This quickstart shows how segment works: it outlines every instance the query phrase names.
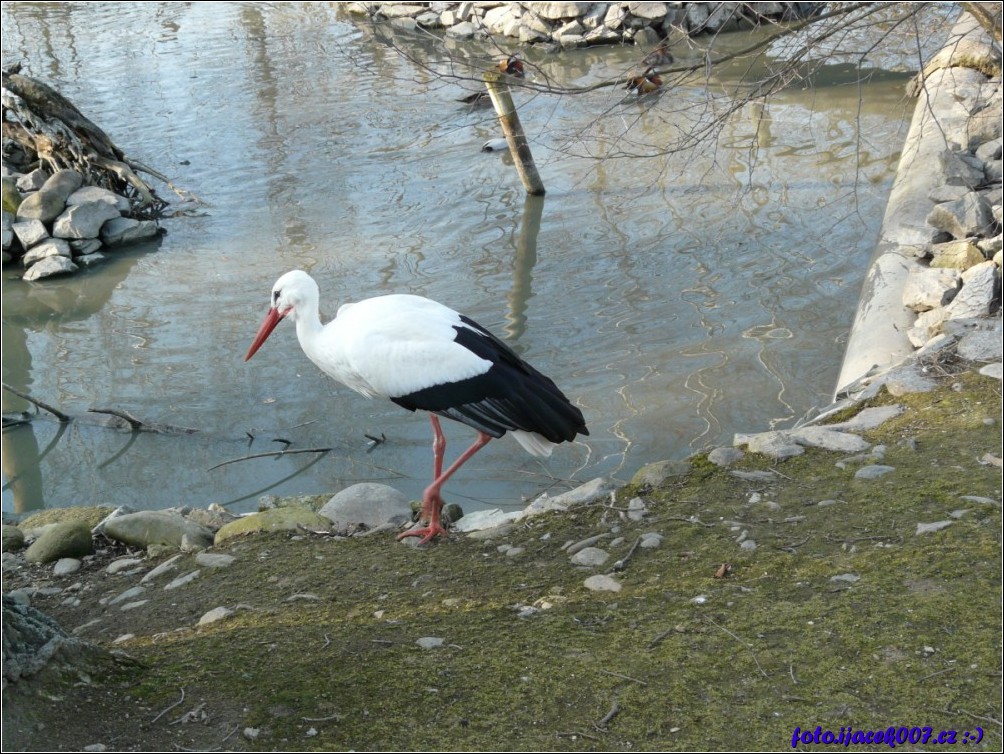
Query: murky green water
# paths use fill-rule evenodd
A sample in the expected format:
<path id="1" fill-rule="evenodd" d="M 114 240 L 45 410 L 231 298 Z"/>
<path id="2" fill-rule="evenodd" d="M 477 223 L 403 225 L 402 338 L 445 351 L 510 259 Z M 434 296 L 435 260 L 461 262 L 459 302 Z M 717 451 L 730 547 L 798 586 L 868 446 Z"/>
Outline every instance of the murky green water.
<path id="1" fill-rule="evenodd" d="M 322 285 L 322 309 L 331 315 L 341 302 L 393 291 L 425 294 L 461 310 L 507 338 L 582 407 L 592 435 L 541 464 L 508 439 L 490 444 L 450 483 L 446 496 L 470 508 L 506 505 L 606 473 L 627 479 L 641 464 L 731 442 L 732 433 L 782 424 L 829 400 L 911 107 L 899 77 L 854 84 L 836 68 L 833 84 L 783 93 L 762 114 L 747 108 L 729 122 L 717 141 L 686 155 L 651 155 L 728 81 L 681 85 L 652 102 L 623 101 L 620 89 L 563 97 L 517 91 L 515 95 L 548 195 L 527 200 L 508 160 L 478 151 L 485 140 L 498 135 L 491 111 L 471 111 L 454 100 L 475 85 L 442 78 L 425 69 L 469 71 L 443 62 L 447 53 L 464 59 L 484 51 L 475 45 L 395 38 L 413 61 L 326 4 L 153 3 L 79 4 L 18 3 L 3 8 L 4 64 L 20 58 L 27 73 L 53 83 L 132 156 L 153 165 L 208 202 L 204 216 L 169 219 L 160 243 L 116 253 L 112 262 L 72 278 L 27 284 L 9 267 L 3 274 L 3 380 L 73 414 L 110 406 L 153 421 L 199 428 L 193 436 L 129 435 L 79 421 L 62 428 L 45 418 L 3 434 L 4 510 L 100 503 L 149 507 L 226 502 L 247 510 L 259 494 L 330 491 L 355 481 L 380 480 L 418 497 L 431 472 L 429 422 L 389 403 L 369 402 L 328 380 L 302 356 L 291 326 L 282 327 L 250 363 L 241 360 L 265 310 L 272 282 L 287 269 L 306 268 Z M 638 54 L 631 49 L 594 49 L 527 58 L 560 84 L 585 84 L 622 72 Z M 333 453 L 246 461 L 209 470 L 225 460 L 281 448 L 280 438 L 297 448 L 334 447 Z M 447 427 L 453 454 L 471 441 L 470 429 Z M 5 413 L 26 405 L 4 392 Z M 373 449 L 365 434 L 387 437 Z"/>

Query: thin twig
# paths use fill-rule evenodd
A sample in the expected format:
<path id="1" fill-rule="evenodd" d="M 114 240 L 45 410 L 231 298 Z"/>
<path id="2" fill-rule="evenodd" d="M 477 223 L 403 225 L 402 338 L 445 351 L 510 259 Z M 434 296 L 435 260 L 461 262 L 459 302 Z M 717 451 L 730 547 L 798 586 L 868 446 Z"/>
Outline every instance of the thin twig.
<path id="1" fill-rule="evenodd" d="M 123 410 L 103 408 L 92 408 L 87 410 L 92 413 L 108 414 L 122 419 L 128 423 L 133 431 L 139 431 L 145 426 L 145 422 L 135 417 Z"/>
<path id="2" fill-rule="evenodd" d="M 14 388 L 6 383 L 2 383 L 2 387 L 17 396 L 48 412 L 57 418 L 62 423 L 66 423 L 72 421 L 71 417 L 63 413 L 57 409 L 41 401 L 34 398 L 29 395 Z"/>
<path id="3" fill-rule="evenodd" d="M 674 628 L 670 628 L 658 634 L 653 640 L 651 640 L 647 646 L 648 649 L 652 649 L 656 646 L 676 629 Z"/>
<path id="4" fill-rule="evenodd" d="M 917 680 L 921 682 L 933 677 L 935 677 L 955 670 L 955 667 L 950 667 L 934 672 L 923 677 Z"/>
<path id="5" fill-rule="evenodd" d="M 704 615 L 703 619 L 715 626 L 735 639 L 742 644 L 747 647 L 760 673 L 765 677 L 770 677 L 762 668 L 759 663 L 755 653 L 753 650 L 753 645 L 745 641 L 732 632 L 720 625 L 710 618 Z"/>
<path id="6" fill-rule="evenodd" d="M 338 714 L 334 714 L 326 717 L 315 718 L 309 717 L 302 717 L 301 720 L 307 722 L 325 722 L 335 720 L 341 720 L 344 715 Z"/>
<path id="7" fill-rule="evenodd" d="M 181 691 L 181 696 L 179 700 L 165 709 L 155 717 L 152 721 L 153 724 L 158 720 L 164 715 L 171 710 L 183 703 L 185 698 L 185 691 L 183 687 L 179 690 Z"/>
<path id="8" fill-rule="evenodd" d="M 605 731 L 605 726 L 619 713 L 620 709 L 618 702 L 614 699 L 610 709 L 598 722 L 594 723 L 594 727 L 599 730 Z"/>
<path id="9" fill-rule="evenodd" d="M 616 672 L 600 669 L 600 672 L 606 674 L 616 677 L 631 681 L 643 685 L 648 685 L 647 682 Z"/>
<path id="10" fill-rule="evenodd" d="M 268 452 L 253 454 L 238 458 L 222 462 L 207 469 L 209 471 L 231 464 L 243 461 L 266 457 L 281 457 L 285 455 L 304 453 L 326 453 L 332 451 L 333 447 L 317 448 L 291 450 L 285 449 L 280 451 Z"/>
<path id="11" fill-rule="evenodd" d="M 626 567 L 629 560 L 634 554 L 638 548 L 643 538 L 638 537 L 626 555 L 614 563 L 609 572 L 614 572 L 623 571 Z"/>

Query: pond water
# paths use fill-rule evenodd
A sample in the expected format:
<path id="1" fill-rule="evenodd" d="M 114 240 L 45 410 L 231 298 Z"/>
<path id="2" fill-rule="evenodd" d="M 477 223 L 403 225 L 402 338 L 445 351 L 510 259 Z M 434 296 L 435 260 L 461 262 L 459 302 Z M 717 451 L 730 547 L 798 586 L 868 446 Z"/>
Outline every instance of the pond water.
<path id="1" fill-rule="evenodd" d="M 544 491 L 557 492 L 603 474 L 625 479 L 645 463 L 731 442 L 733 433 L 783 426 L 829 401 L 913 103 L 903 96 L 903 75 L 858 76 L 836 66 L 809 88 L 791 88 L 760 109 L 745 107 L 728 121 L 718 138 L 684 154 L 656 154 L 699 111 L 722 101 L 733 72 L 680 80 L 652 101 L 626 100 L 618 87 L 570 97 L 514 90 L 547 195 L 528 199 L 508 158 L 479 151 L 484 140 L 500 135 L 493 113 L 457 103 L 494 56 L 483 45 L 380 32 L 357 24 L 331 4 L 193 3 L 11 3 L 3 13 L 4 65 L 21 59 L 27 73 L 56 86 L 133 157 L 153 166 L 207 203 L 197 215 L 165 219 L 159 242 L 112 253 L 110 262 L 72 277 L 25 284 L 11 267 L 3 273 L 3 381 L 76 416 L 96 407 L 125 410 L 142 419 L 199 429 L 187 436 L 121 433 L 81 420 L 62 427 L 44 416 L 3 434 L 4 511 L 100 503 L 151 508 L 221 502 L 238 511 L 253 509 L 258 495 L 330 492 L 357 481 L 383 481 L 417 498 L 431 474 L 429 422 L 388 402 L 368 401 L 324 377 L 301 353 L 291 326 L 283 325 L 248 364 L 242 358 L 267 306 L 272 283 L 284 271 L 301 267 L 317 278 L 328 317 L 343 302 L 389 292 L 413 292 L 443 301 L 494 330 L 555 381 L 584 412 L 591 434 L 543 462 L 527 456 L 511 438 L 490 444 L 450 482 L 446 497 L 469 509 L 518 506 Z M 551 55 L 527 51 L 534 81 L 578 87 L 622 74 L 639 56 L 633 48 L 592 48 Z M 332 452 L 219 463 L 284 447 L 332 447 Z M 450 458 L 472 441 L 472 430 L 454 423 L 446 428 Z M 28 406 L 4 390 L 5 414 Z"/>

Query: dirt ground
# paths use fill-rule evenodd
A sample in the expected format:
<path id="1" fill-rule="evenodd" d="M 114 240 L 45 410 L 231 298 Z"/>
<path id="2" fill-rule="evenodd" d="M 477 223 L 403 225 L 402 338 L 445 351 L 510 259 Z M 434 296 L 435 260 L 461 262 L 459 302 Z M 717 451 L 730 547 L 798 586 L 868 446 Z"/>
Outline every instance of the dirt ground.
<path id="1" fill-rule="evenodd" d="M 1001 382 L 969 373 L 948 375 L 937 392 L 897 398 L 884 394 L 863 405 L 902 404 L 907 411 L 864 436 L 887 449 L 881 462 L 896 470 L 876 480 L 855 480 L 854 470 L 871 461 L 815 450 L 776 465 L 749 454 L 732 469 L 721 469 L 696 456 L 687 475 L 671 478 L 659 489 L 626 488 L 614 502 L 538 517 L 486 539 L 457 535 L 420 549 L 397 544 L 389 534 L 343 540 L 310 534 L 247 537 L 222 548 L 237 558 L 229 568 L 203 570 L 191 584 L 166 592 L 158 581 L 135 610 L 102 602 L 139 582 L 140 576 L 109 575 L 104 568 L 126 550 L 109 546 L 74 575 L 55 578 L 50 566 L 22 566 L 4 574 L 4 591 L 34 587 L 33 605 L 109 653 L 82 666 L 61 667 L 6 686 L 3 696 L 3 750 L 72 751 L 99 744 L 110 750 L 622 750 L 789 749 L 796 733 L 889 731 L 907 741 L 899 749 L 929 749 L 923 738 L 952 733 L 972 751 L 1001 748 Z M 575 566 L 561 546 L 598 535 L 611 560 L 599 567 Z M 622 585 L 619 592 L 591 591 L 583 580 L 602 572 Z M 221 605 L 234 611 L 227 619 L 197 628 L 200 616 Z M 626 516 L 628 501 L 642 497 L 650 513 L 638 522 Z M 663 535 L 658 548 L 634 546 L 647 531 Z M 742 480 L 733 469 L 770 472 L 764 480 Z M 190 553 L 179 564 L 175 576 L 197 568 Z M 945 521 L 944 529 L 918 534 L 918 524 Z M 443 642 L 428 650 L 416 643 L 429 637 Z M 144 571 L 169 557 L 164 554 L 143 564 Z M 888 743 L 853 747 L 888 750 Z"/>

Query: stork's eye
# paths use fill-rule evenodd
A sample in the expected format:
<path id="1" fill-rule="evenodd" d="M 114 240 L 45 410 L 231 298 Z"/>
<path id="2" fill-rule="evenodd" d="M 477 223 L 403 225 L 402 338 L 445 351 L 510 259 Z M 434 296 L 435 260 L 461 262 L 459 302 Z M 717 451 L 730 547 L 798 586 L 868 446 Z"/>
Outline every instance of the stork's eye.
<path id="1" fill-rule="evenodd" d="M 272 292 L 272 300 L 273 304 L 277 304 L 280 296 L 280 290 L 276 290 Z"/>

